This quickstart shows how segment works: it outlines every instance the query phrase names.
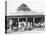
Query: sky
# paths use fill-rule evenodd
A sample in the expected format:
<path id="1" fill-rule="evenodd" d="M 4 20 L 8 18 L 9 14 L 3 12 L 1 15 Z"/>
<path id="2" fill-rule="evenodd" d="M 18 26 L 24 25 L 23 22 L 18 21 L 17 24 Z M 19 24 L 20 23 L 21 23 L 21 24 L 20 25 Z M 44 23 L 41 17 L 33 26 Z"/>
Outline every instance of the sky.
<path id="1" fill-rule="evenodd" d="M 46 6 L 46 1 L 44 0 L 7 0 L 7 11 L 10 12 L 18 12 L 16 11 L 19 6 L 24 3 L 33 11 L 37 12 L 41 12 L 45 10 Z"/>

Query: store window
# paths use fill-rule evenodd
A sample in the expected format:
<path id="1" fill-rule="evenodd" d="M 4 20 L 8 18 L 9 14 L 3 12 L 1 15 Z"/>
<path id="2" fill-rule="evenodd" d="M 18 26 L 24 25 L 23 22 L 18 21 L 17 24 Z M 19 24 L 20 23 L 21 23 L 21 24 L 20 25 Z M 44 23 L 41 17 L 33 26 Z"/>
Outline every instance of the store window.
<path id="1" fill-rule="evenodd" d="M 35 23 L 39 23 L 40 21 L 40 23 L 45 21 L 45 18 L 43 17 L 39 17 L 37 18 L 36 16 L 35 21 Z"/>
<path id="2" fill-rule="evenodd" d="M 27 18 L 19 18 L 19 22 L 20 22 L 24 21 L 25 23 L 26 19 Z"/>
<path id="3" fill-rule="evenodd" d="M 11 19 L 12 21 L 12 25 L 11 26 L 12 30 L 18 30 L 18 18 L 13 18 Z"/>
<path id="4" fill-rule="evenodd" d="M 27 22 L 33 22 L 33 18 L 29 18 L 31 17 L 27 18 Z"/>

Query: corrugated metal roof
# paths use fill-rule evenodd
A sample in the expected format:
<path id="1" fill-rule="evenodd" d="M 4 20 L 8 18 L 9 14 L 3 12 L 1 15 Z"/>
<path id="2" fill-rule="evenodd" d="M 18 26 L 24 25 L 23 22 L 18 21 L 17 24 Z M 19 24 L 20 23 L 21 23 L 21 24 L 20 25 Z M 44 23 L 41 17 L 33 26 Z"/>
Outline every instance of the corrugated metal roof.
<path id="1" fill-rule="evenodd" d="M 18 7 L 17 11 L 30 11 L 30 9 L 27 5 L 23 3 L 23 4 Z"/>

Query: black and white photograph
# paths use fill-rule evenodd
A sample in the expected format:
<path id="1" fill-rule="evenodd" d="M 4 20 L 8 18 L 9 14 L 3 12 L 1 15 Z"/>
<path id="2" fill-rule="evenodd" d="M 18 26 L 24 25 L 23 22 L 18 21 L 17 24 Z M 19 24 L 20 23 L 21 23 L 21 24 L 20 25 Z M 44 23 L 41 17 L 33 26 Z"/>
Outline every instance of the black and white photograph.
<path id="1" fill-rule="evenodd" d="M 34 0 L 32 1 L 33 0 L 6 0 L 5 3 L 5 34 L 10 35 L 14 35 L 12 34 L 16 35 L 13 33 L 24 33 L 28 32 L 26 33 L 31 32 L 40 31 L 44 31 L 45 29 L 45 2 L 42 2 L 42 0 L 40 1 L 35 0 L 37 1 Z"/>

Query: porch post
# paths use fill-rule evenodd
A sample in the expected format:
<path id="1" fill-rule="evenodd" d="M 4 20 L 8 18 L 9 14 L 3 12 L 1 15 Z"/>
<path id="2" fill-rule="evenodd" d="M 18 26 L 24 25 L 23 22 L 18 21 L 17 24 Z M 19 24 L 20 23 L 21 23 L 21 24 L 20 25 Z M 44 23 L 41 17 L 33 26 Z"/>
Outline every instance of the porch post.
<path id="1" fill-rule="evenodd" d="M 19 16 L 18 18 L 18 27 L 19 25 Z"/>
<path id="2" fill-rule="evenodd" d="M 35 21 L 35 17 L 33 17 L 33 21 L 32 25 L 34 28 Z"/>
<path id="3" fill-rule="evenodd" d="M 33 23 L 35 23 L 35 17 L 33 17 Z"/>

